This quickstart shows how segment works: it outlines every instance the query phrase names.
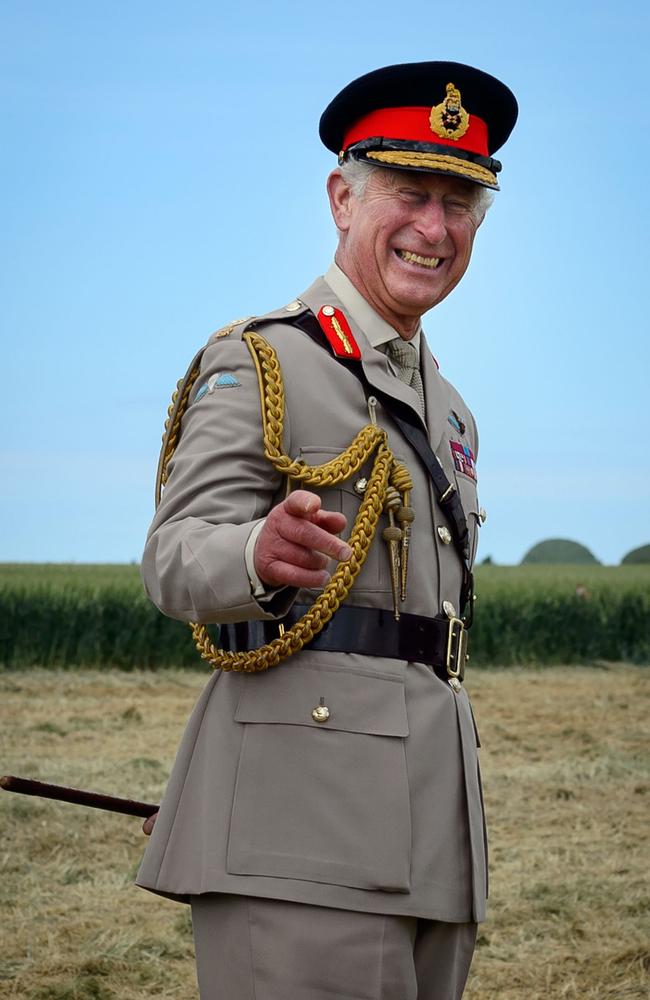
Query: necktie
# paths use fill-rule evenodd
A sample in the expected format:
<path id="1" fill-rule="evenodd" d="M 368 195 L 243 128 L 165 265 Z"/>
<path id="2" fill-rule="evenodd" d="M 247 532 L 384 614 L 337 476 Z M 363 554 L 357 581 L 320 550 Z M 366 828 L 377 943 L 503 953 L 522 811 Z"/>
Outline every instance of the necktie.
<path id="1" fill-rule="evenodd" d="M 414 389 L 418 395 L 422 416 L 425 412 L 425 406 L 423 386 L 419 366 L 417 351 L 412 344 L 399 337 L 388 342 L 386 348 L 387 353 L 395 365 L 398 378 Z"/>

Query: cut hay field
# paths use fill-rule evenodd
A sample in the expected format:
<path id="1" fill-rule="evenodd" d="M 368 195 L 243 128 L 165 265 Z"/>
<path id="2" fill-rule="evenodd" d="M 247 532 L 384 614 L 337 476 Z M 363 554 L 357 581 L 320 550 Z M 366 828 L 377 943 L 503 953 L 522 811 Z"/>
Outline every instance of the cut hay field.
<path id="1" fill-rule="evenodd" d="M 597 1000 L 648 997 L 650 927 L 647 872 L 649 684 L 647 671 L 640 667 L 614 665 L 604 668 L 495 669 L 475 672 L 468 679 L 483 741 L 482 759 L 491 843 L 491 899 L 488 923 L 483 924 L 465 1000 L 534 1000 L 538 998 Z M 188 907 L 149 895 L 131 884 L 144 844 L 138 820 L 2 792 L 0 796 L 0 911 L 2 915 L 0 997 L 40 1000 L 139 1000 L 153 996 L 189 1000 L 196 997 Z M 207 674 L 188 670 L 153 672 L 71 671 L 0 672 L 0 771 L 156 801 L 161 795 L 182 726 Z"/>

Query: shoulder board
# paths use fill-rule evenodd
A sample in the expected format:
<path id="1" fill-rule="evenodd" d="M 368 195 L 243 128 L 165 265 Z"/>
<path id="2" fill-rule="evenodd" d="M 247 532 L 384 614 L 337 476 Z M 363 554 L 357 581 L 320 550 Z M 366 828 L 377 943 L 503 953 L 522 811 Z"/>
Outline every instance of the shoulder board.
<path id="1" fill-rule="evenodd" d="M 207 343 L 212 344 L 218 340 L 229 336 L 237 330 L 242 334 L 250 329 L 254 330 L 273 323 L 293 323 L 310 310 L 300 299 L 294 299 L 286 305 L 280 308 L 261 315 L 255 315 L 233 321 L 213 333 Z"/>
<path id="2" fill-rule="evenodd" d="M 310 312 L 309 307 L 299 299 L 294 299 L 286 305 L 278 309 L 256 316 L 249 321 L 246 328 L 255 330 L 274 323 L 287 324 L 299 326 L 303 317 Z"/>
<path id="3" fill-rule="evenodd" d="M 242 326 L 247 324 L 255 317 L 249 316 L 232 321 L 212 334 L 208 341 L 208 345 L 218 340 L 229 336 L 238 326 Z"/>

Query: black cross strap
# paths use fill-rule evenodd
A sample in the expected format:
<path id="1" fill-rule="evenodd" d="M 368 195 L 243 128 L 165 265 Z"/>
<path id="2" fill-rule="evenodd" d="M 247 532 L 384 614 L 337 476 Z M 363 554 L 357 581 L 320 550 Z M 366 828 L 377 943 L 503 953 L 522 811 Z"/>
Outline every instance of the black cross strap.
<path id="1" fill-rule="evenodd" d="M 394 400 L 381 392 L 380 397 L 383 404 L 389 411 L 398 427 L 414 449 L 426 469 L 433 486 L 438 504 L 448 518 L 453 540 L 463 566 L 463 580 L 461 588 L 461 610 L 467 606 L 466 619 L 466 627 L 471 626 L 473 613 L 473 575 L 471 571 L 469 544 L 469 531 L 466 517 L 455 486 L 450 484 L 437 456 L 431 447 L 427 438 L 422 429 L 399 416 L 392 407 Z"/>

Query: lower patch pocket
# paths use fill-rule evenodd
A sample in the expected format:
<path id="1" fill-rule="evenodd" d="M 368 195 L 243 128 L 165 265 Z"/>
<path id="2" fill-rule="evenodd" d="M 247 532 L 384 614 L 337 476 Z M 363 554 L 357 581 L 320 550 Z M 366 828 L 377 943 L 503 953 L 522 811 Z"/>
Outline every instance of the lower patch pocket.
<path id="1" fill-rule="evenodd" d="M 229 873 L 288 878 L 367 889 L 408 892 L 410 887 L 411 822 L 404 739 L 408 734 L 403 681 L 399 676 L 365 674 L 308 665 L 283 665 L 265 675 L 247 677 L 235 720 L 246 726 L 240 755 L 230 828 L 227 865 Z"/>

